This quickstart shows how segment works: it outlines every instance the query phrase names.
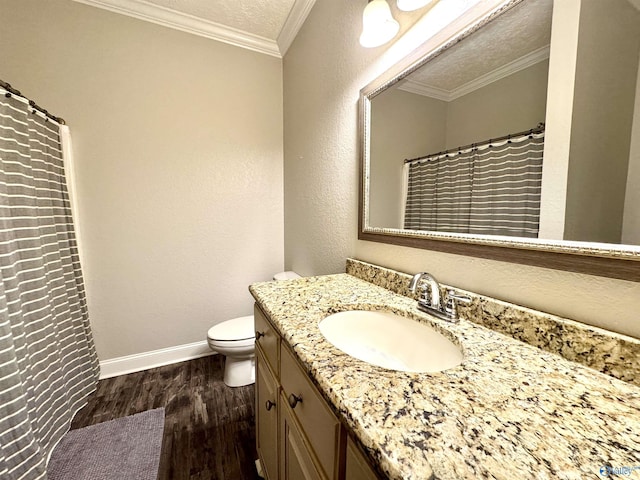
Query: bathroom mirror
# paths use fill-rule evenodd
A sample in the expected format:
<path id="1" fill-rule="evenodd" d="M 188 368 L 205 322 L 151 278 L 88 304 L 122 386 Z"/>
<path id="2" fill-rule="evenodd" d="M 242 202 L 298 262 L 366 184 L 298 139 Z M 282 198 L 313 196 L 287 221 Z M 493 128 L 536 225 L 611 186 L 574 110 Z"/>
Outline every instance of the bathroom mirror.
<path id="1" fill-rule="evenodd" d="M 361 196 L 359 216 L 359 239 L 370 240 L 631 280 L 640 282 L 640 83 L 638 76 L 640 60 L 640 0 L 561 2 L 550 0 L 512 0 L 440 45 L 426 44 L 360 91 Z"/>

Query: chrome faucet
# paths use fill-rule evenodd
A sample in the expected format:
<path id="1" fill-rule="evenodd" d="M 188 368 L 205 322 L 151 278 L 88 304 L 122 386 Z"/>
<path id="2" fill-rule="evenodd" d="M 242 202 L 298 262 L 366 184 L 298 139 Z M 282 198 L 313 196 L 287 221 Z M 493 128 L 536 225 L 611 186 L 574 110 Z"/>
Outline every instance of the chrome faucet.
<path id="1" fill-rule="evenodd" d="M 456 324 L 459 321 L 457 309 L 457 301 L 466 304 L 471 304 L 471 298 L 464 295 L 459 295 L 452 289 L 447 291 L 446 303 L 443 308 L 441 303 L 440 286 L 437 280 L 430 273 L 422 272 L 415 275 L 408 286 L 413 293 L 417 292 L 420 282 L 424 278 L 427 284 L 423 287 L 422 294 L 418 299 L 418 309 L 424 312 Z"/>

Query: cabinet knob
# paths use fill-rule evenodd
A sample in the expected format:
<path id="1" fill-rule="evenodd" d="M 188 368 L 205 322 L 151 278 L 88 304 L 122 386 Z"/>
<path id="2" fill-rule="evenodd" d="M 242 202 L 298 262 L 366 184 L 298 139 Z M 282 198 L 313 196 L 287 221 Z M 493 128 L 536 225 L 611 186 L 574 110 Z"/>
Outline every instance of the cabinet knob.
<path id="1" fill-rule="evenodd" d="M 267 400 L 265 406 L 267 411 L 270 411 L 276 404 L 273 402 L 269 400 Z"/>
<path id="2" fill-rule="evenodd" d="M 255 339 L 258 340 L 265 335 L 263 332 L 256 331 L 255 334 Z"/>
<path id="3" fill-rule="evenodd" d="M 295 408 L 296 407 L 298 403 L 302 403 L 302 397 L 294 394 L 290 394 L 288 398 L 288 402 L 291 408 Z"/>

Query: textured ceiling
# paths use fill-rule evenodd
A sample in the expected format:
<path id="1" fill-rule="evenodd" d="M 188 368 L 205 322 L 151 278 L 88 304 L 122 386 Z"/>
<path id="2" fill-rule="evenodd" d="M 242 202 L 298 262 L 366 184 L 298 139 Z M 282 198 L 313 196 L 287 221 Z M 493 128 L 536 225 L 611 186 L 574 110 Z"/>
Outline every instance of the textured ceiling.
<path id="1" fill-rule="evenodd" d="M 537 0 L 530 2 L 524 2 L 513 8 L 431 61 L 420 70 L 411 74 L 410 79 L 424 85 L 446 91 L 452 91 L 507 64 L 549 44 L 551 31 L 552 0 Z"/>
<path id="2" fill-rule="evenodd" d="M 276 40 L 296 0 L 159 0 L 145 0 L 152 4 L 233 28 L 272 40 Z"/>

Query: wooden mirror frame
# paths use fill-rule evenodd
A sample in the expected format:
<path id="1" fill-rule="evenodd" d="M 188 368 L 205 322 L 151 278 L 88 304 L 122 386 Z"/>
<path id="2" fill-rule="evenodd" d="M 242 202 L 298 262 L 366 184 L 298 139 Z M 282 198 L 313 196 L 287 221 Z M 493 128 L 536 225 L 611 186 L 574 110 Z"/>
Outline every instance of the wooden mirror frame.
<path id="1" fill-rule="evenodd" d="M 475 235 L 420 231 L 373 227 L 368 226 L 370 120 L 371 100 L 381 93 L 502 14 L 524 0 L 511 0 L 436 47 L 429 40 L 379 77 L 364 87 L 360 92 L 358 119 L 360 170 L 358 239 L 363 240 L 437 251 L 527 265 L 640 282 L 640 247 L 625 245 L 502 237 L 485 235 Z"/>

